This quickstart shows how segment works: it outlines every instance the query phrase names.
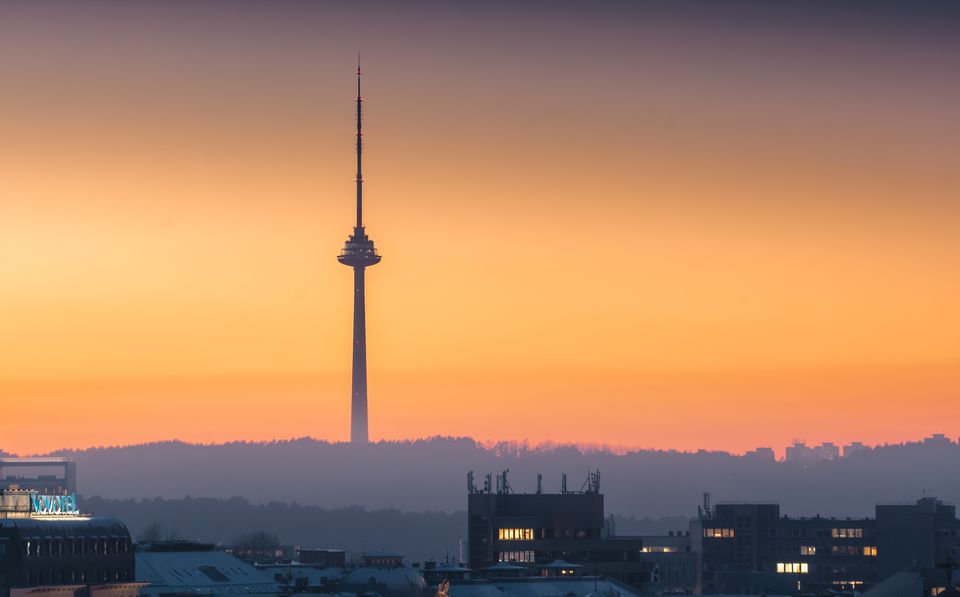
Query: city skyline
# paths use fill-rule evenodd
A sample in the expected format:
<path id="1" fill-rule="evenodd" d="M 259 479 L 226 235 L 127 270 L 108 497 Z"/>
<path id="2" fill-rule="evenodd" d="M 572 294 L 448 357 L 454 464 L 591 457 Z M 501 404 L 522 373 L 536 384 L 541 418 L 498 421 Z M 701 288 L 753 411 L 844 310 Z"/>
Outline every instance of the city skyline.
<path id="1" fill-rule="evenodd" d="M 20 453 L 177 439 L 204 443 L 311 436 L 345 442 L 350 431 L 351 325 L 343 268 L 329 257 L 352 213 L 351 72 L 358 48 L 364 53 L 365 118 L 378 132 L 364 149 L 373 209 L 367 218 L 391 259 L 379 268 L 365 307 L 370 326 L 371 441 L 450 435 L 497 440 L 742 451 L 792 441 L 898 443 L 960 428 L 959 278 L 958 144 L 955 10 L 878 9 L 862 20 L 855 10 L 826 3 L 758 10 L 737 20 L 721 10 L 619 4 L 585 15 L 563 2 L 553 11 L 486 12 L 463 4 L 423 4 L 411 12 L 282 3 L 283 11 L 256 4 L 135 3 L 114 12 L 99 4 L 9 2 L 0 7 L 0 71 L 7 79 L 0 166 L 0 394 L 9 404 L 0 423 L 0 449 Z"/>

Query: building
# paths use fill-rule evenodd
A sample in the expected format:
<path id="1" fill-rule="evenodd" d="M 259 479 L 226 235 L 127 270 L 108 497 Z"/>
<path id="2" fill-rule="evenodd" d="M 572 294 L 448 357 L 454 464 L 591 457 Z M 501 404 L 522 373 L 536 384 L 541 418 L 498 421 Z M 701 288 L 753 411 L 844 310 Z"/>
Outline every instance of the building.
<path id="1" fill-rule="evenodd" d="M 337 586 L 337 591 L 358 594 L 375 594 L 385 597 L 425 597 L 431 593 L 420 569 L 402 565 L 402 555 L 387 552 L 373 552 L 363 555 L 359 566 L 347 571 Z"/>
<path id="2" fill-rule="evenodd" d="M 642 542 L 641 559 L 652 562 L 654 567 L 650 582 L 653 589 L 660 594 L 693 594 L 697 588 L 698 554 L 692 550 L 690 531 L 673 531 L 665 535 L 646 535 L 638 537 Z"/>
<path id="3" fill-rule="evenodd" d="M 876 528 L 878 551 L 877 565 L 879 576 L 885 577 L 904 570 L 915 570 L 935 577 L 937 568 L 942 568 L 945 562 L 960 562 L 960 522 L 957 518 L 955 506 L 945 504 L 933 497 L 926 497 L 913 504 L 882 504 L 876 506 Z"/>
<path id="4" fill-rule="evenodd" d="M 474 577 L 500 575 L 504 565 L 519 568 L 521 577 L 543 572 L 543 567 L 556 561 L 575 566 L 578 574 L 606 576 L 634 586 L 643 586 L 649 583 L 655 564 L 642 558 L 643 541 L 634 537 L 606 536 L 603 495 L 599 491 L 599 472 L 591 473 L 582 491 L 567 491 L 565 479 L 560 494 L 537 493 L 521 494 L 512 492 L 505 472 L 497 476 L 497 491 L 493 493 L 489 474 L 482 489 L 474 486 L 472 472 L 468 477 L 468 561 Z"/>
<path id="5" fill-rule="evenodd" d="M 377 252 L 371 239 L 366 235 L 362 215 L 362 100 L 360 92 L 360 81 L 361 71 L 358 63 L 357 76 L 357 97 L 356 101 L 357 117 L 356 148 L 357 167 L 356 178 L 356 222 L 353 234 L 348 238 L 342 251 L 338 258 L 338 262 L 354 268 L 354 308 L 351 425 L 351 442 L 355 444 L 366 444 L 368 439 L 367 379 L 366 362 L 365 307 L 365 269 L 380 262 L 381 257 Z"/>
<path id="6" fill-rule="evenodd" d="M 403 555 L 392 552 L 384 551 L 376 551 L 374 552 L 366 552 L 361 555 L 360 565 L 363 567 L 376 567 L 391 568 L 403 566 Z"/>
<path id="7" fill-rule="evenodd" d="M 742 458 L 755 462 L 774 463 L 776 460 L 774 450 L 769 447 L 759 447 L 755 449 L 745 452 Z"/>
<path id="8" fill-rule="evenodd" d="M 814 447 L 808 446 L 801 440 L 795 440 L 792 446 L 788 446 L 785 451 L 785 459 L 787 463 L 796 464 L 803 466 L 810 465 L 827 460 L 837 460 L 840 456 L 840 447 L 831 442 L 826 442 Z"/>
<path id="9" fill-rule="evenodd" d="M 600 578 L 592 576 L 555 576 L 536 577 L 506 578 L 460 581 L 450 581 L 449 597 L 629 597 L 640 597 L 641 593 L 635 588 L 609 578 Z"/>
<path id="10" fill-rule="evenodd" d="M 853 455 L 857 453 L 866 452 L 870 450 L 870 448 L 861 442 L 857 441 L 854 441 L 850 443 L 843 446 L 843 457 L 845 458 Z"/>
<path id="11" fill-rule="evenodd" d="M 213 597 L 220 595 L 242 595 L 274 597 L 283 593 L 280 586 L 268 572 L 264 572 L 228 553 L 215 549 L 212 544 L 178 541 L 149 542 L 139 546 L 135 554 L 137 580 L 145 584 L 140 593 L 145 597 L 184 597 L 198 595 Z"/>
<path id="12" fill-rule="evenodd" d="M 77 468 L 75 462 L 65 458 L 57 457 L 40 457 L 20 458 L 6 457 L 0 459 L 0 490 L 17 489 L 32 490 L 44 495 L 68 495 L 77 493 Z"/>
<path id="13" fill-rule="evenodd" d="M 346 567 L 346 551 L 342 549 L 310 548 L 303 548 L 301 547 L 296 550 L 299 564 L 314 566 L 321 568 L 338 567 Z"/>
<path id="14" fill-rule="evenodd" d="M 779 505 L 772 503 L 719 504 L 714 508 L 705 507 L 692 530 L 697 527 L 694 550 L 701 555 L 700 585 L 703 593 L 749 594 L 822 592 L 829 590 L 862 590 L 903 571 L 918 571 L 932 579 L 943 562 L 960 557 L 960 525 L 954 509 L 933 498 L 924 498 L 912 505 L 877 505 L 875 518 L 793 518 L 781 515 Z"/>
<path id="15" fill-rule="evenodd" d="M 445 562 L 438 564 L 434 561 L 428 561 L 424 563 L 423 576 L 428 585 L 435 586 L 444 581 L 463 581 L 470 579 L 470 570 L 462 565 Z"/>
<path id="16" fill-rule="evenodd" d="M 75 496 L 45 495 L 32 491 L 9 490 L 0 492 L 0 597 L 15 597 L 33 593 L 57 593 L 64 596 L 91 597 L 135 597 L 143 585 L 135 582 L 133 546 L 127 528 L 117 519 L 81 515 Z"/>

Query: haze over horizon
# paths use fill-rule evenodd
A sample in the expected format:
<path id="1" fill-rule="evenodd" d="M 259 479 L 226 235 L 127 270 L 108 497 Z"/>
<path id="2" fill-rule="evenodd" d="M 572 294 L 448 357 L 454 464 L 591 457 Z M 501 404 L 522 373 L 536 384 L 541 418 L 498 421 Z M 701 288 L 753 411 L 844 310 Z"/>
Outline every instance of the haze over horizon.
<path id="1" fill-rule="evenodd" d="M 776 461 L 784 461 L 787 445 L 775 446 L 754 446 L 740 451 L 702 448 L 680 449 L 668 446 L 660 447 L 640 445 L 614 445 L 595 442 L 569 442 L 555 441 L 531 442 L 524 440 L 487 440 L 464 436 L 432 436 L 370 441 L 369 446 L 385 446 L 401 444 L 412 444 L 436 441 L 469 441 L 484 449 L 494 451 L 519 449 L 540 452 L 566 448 L 573 448 L 587 454 L 599 454 L 622 455 L 630 453 L 676 453 L 681 454 L 712 453 L 742 456 L 760 449 L 772 449 Z M 164 439 L 124 444 L 95 444 L 87 446 L 66 446 L 42 452 L 13 452 L 0 445 L 0 455 L 23 457 L 59 456 L 86 452 L 178 444 L 190 447 L 228 447 L 234 445 L 267 445 L 306 441 L 340 447 L 352 446 L 350 439 L 332 440 L 310 436 L 295 437 L 279 437 L 263 440 L 249 440 L 242 438 L 220 441 L 188 441 L 173 437 Z M 872 444 L 862 443 L 862 447 L 869 449 L 917 444 L 942 436 L 951 443 L 960 443 L 960 437 L 956 438 L 944 433 L 931 433 L 923 436 L 912 438 L 899 442 L 888 442 Z M 802 438 L 793 438 L 812 448 L 816 446 Z M 822 442 L 832 443 L 842 450 L 844 445 L 827 439 Z M 362 451 L 365 446 L 354 446 Z"/>
<path id="2" fill-rule="evenodd" d="M 452 435 L 501 440 L 740 452 L 764 445 L 780 450 L 792 440 L 896 444 L 960 428 L 960 201 L 960 78 L 959 9 L 947 2 L 885 3 L 863 16 L 860 3 L 609 3 L 590 11 L 569 3 L 481 6 L 463 2 L 320 4 L 293 2 L 13 2 L 0 4 L 0 131 L 0 398 L 0 449 L 21 453 L 177 439 L 205 443 L 312 436 L 342 442 L 349 434 L 351 276 L 334 258 L 351 230 L 353 205 L 353 71 L 358 48 L 364 55 L 365 223 L 386 258 L 366 279 L 371 440 Z"/>

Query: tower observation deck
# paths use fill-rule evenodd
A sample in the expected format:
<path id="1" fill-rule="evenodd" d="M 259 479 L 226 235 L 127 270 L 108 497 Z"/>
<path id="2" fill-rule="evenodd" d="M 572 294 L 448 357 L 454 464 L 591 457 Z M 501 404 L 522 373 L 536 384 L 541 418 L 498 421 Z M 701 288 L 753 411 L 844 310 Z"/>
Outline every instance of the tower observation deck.
<path id="1" fill-rule="evenodd" d="M 365 317 L 365 283 L 364 276 L 365 268 L 379 263 L 381 258 L 364 229 L 362 215 L 362 98 L 360 92 L 361 71 L 358 62 L 356 107 L 357 111 L 356 152 L 357 165 L 356 176 L 356 224 L 352 234 L 347 240 L 341 253 L 338 257 L 339 262 L 354 269 L 354 310 L 351 421 L 351 444 L 366 444 L 368 440 L 368 418 Z"/>

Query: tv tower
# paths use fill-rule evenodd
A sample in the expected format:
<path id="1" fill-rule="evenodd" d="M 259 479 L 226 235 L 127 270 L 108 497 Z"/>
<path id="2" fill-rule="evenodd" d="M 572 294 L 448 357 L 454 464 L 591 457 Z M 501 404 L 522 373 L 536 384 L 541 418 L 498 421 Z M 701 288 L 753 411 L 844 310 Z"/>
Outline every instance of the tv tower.
<path id="1" fill-rule="evenodd" d="M 363 225 L 362 212 L 362 102 L 360 91 L 361 70 L 358 56 L 357 81 L 357 109 L 356 156 L 357 160 L 356 183 L 356 223 L 353 233 L 347 240 L 337 261 L 354 269 L 354 311 L 351 422 L 351 444 L 366 444 L 368 440 L 367 374 L 366 367 L 365 298 L 364 273 L 365 268 L 379 263 L 381 259 L 376 250 L 373 241 L 367 236 Z"/>

